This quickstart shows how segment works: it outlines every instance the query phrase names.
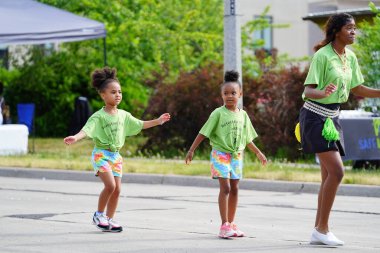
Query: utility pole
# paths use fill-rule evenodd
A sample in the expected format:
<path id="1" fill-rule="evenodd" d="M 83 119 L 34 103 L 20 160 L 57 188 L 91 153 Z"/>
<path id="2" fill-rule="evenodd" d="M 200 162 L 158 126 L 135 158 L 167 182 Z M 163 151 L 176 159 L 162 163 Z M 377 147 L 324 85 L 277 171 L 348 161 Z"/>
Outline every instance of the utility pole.
<path id="1" fill-rule="evenodd" d="M 237 12 L 238 0 L 224 0 L 224 72 L 231 70 L 235 70 L 239 72 L 240 76 L 239 80 L 242 85 L 242 67 L 241 44 L 241 27 L 239 18 L 239 14 Z M 238 105 L 239 109 L 243 107 L 243 101 L 241 96 Z"/>

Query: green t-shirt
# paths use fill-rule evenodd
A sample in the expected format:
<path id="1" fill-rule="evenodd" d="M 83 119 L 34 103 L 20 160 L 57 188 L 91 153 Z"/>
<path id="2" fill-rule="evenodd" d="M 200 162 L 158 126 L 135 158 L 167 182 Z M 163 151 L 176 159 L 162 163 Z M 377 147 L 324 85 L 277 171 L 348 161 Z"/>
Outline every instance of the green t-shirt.
<path id="1" fill-rule="evenodd" d="M 205 136 L 210 139 L 210 143 L 213 148 L 222 152 L 235 153 L 244 150 L 247 144 L 253 141 L 253 139 L 257 137 L 257 134 L 247 114 L 243 109 L 238 112 L 233 112 L 229 110 L 224 106 L 214 109 L 209 118 L 202 128 L 199 133 Z"/>
<path id="2" fill-rule="evenodd" d="M 112 115 L 104 111 L 103 108 L 93 114 L 88 120 L 85 125 L 82 129 L 88 137 L 92 138 L 95 144 L 95 147 L 102 149 L 109 149 L 112 151 L 117 151 L 124 145 L 126 136 L 132 136 L 138 134 L 142 129 L 143 125 L 143 121 L 135 118 L 130 113 L 120 109 L 119 108 L 117 114 Z"/>
<path id="3" fill-rule="evenodd" d="M 363 83 L 364 81 L 356 56 L 351 50 L 347 48 L 345 49 L 346 55 L 346 68 L 342 61 L 333 49 L 331 43 L 330 43 L 320 49 L 314 54 L 307 77 L 304 83 L 304 85 L 316 84 L 318 90 L 323 90 L 325 86 L 331 83 L 335 84 L 337 87 L 337 91 L 325 98 L 321 99 L 312 99 L 306 98 L 304 93 L 302 96 L 304 100 L 312 100 L 323 104 L 342 103 L 347 102 L 349 95 L 351 89 Z"/>

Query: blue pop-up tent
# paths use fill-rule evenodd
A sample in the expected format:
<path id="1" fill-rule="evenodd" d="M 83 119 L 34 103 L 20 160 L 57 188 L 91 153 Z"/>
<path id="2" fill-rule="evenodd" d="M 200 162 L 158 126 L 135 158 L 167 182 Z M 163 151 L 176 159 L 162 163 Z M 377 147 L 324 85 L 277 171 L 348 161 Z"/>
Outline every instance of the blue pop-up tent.
<path id="1" fill-rule="evenodd" d="M 106 63 L 106 56 L 105 45 L 106 31 L 103 23 L 79 16 L 69 12 L 32 0 L 0 0 L 0 45 L 25 44 L 40 44 L 60 42 L 78 41 L 92 39 L 103 38 L 105 63 Z"/>

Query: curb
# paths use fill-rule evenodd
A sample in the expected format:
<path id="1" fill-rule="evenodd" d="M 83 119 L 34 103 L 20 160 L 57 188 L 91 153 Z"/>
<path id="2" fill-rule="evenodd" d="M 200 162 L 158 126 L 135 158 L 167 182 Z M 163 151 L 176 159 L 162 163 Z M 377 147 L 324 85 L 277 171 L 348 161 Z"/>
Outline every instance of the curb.
<path id="1" fill-rule="evenodd" d="M 99 180 L 94 176 L 93 172 L 87 171 L 55 170 L 53 169 L 21 168 L 17 167 L 13 168 L 7 167 L 0 167 L 0 177 L 32 178 L 37 179 L 63 180 L 82 181 L 91 181 L 96 182 Z M 161 175 L 163 174 L 145 174 L 125 173 L 122 179 L 122 183 L 151 184 L 176 185 L 183 186 L 208 187 L 218 187 L 218 182 L 207 177 L 195 176 Z M 239 189 L 262 191 L 287 192 L 292 192 L 297 194 L 302 193 L 311 193 L 316 194 L 318 193 L 320 184 L 316 183 L 279 181 L 252 179 L 245 179 L 240 182 Z M 355 185 L 341 184 L 337 194 L 344 196 L 352 196 L 373 197 L 380 198 L 380 186 Z"/>

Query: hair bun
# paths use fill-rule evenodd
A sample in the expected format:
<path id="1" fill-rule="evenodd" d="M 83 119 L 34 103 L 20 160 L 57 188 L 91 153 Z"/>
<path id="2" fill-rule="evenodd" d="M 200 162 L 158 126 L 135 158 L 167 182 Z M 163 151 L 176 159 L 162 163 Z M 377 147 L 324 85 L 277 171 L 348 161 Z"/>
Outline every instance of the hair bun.
<path id="1" fill-rule="evenodd" d="M 115 68 L 104 67 L 103 70 L 104 70 L 105 78 L 106 79 L 116 79 L 116 72 L 117 72 Z"/>
<path id="2" fill-rule="evenodd" d="M 101 69 L 96 69 L 92 74 L 92 86 L 99 90 L 103 89 L 108 82 L 106 81 L 109 80 L 118 80 L 116 76 L 117 72 L 115 68 L 105 67 Z"/>
<path id="3" fill-rule="evenodd" d="M 228 70 L 230 71 L 226 71 L 224 77 L 224 81 L 227 82 L 238 82 L 239 78 L 239 73 L 237 71 L 233 70 Z"/>

